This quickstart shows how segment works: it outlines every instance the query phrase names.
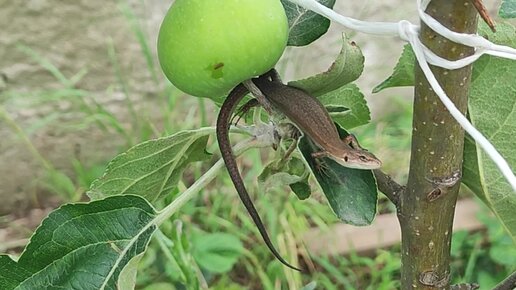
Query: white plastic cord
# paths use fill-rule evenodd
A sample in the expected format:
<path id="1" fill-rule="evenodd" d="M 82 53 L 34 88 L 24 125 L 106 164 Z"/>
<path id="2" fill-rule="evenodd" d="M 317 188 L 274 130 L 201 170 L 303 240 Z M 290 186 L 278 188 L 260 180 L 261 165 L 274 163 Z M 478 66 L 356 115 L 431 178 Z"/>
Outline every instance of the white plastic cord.
<path id="1" fill-rule="evenodd" d="M 333 10 L 319 3 L 314 0 L 288 0 L 309 10 L 313 11 L 348 28 L 358 31 L 366 33 L 375 35 L 390 36 L 398 36 L 398 24 L 389 22 L 370 22 L 358 20 L 352 18 L 346 17 L 337 13 Z"/>
<path id="2" fill-rule="evenodd" d="M 508 58 L 515 60 L 516 58 L 516 49 L 511 47 L 500 45 L 495 44 L 484 38 L 478 35 L 474 34 L 468 34 L 458 33 L 450 30 L 444 26 L 439 22 L 429 15 L 424 12 L 427 6 L 430 1 L 425 1 L 423 3 L 419 0 L 418 5 L 419 17 L 426 25 L 434 30 L 444 37 L 454 42 L 462 44 L 468 46 L 478 48 L 483 48 L 488 51 L 492 51 L 503 52 L 507 54 Z"/>
<path id="3" fill-rule="evenodd" d="M 426 61 L 432 65 L 441 67 L 450 70 L 458 69 L 468 65 L 474 62 L 484 54 L 486 50 L 480 49 L 476 50 L 474 54 L 463 58 L 458 60 L 452 61 L 447 60 L 437 55 L 428 49 L 423 43 L 419 43 L 426 48 L 424 52 L 426 57 Z"/>
<path id="4" fill-rule="evenodd" d="M 421 20 L 436 32 L 454 42 L 476 48 L 476 52 L 472 55 L 456 61 L 449 61 L 436 55 L 419 41 L 419 27 L 403 19 L 397 23 L 381 22 L 367 22 L 345 17 L 326 7 L 314 0 L 288 0 L 298 5 L 315 12 L 348 28 L 370 34 L 388 36 L 398 36 L 411 44 L 417 60 L 429 83 L 434 91 L 454 118 L 483 149 L 498 167 L 511 186 L 516 192 L 516 177 L 507 162 L 496 149 L 467 119 L 456 107 L 446 94 L 431 71 L 428 63 L 448 69 L 457 69 L 469 65 L 478 59 L 481 55 L 486 54 L 516 60 L 516 49 L 510 47 L 495 44 L 477 35 L 457 33 L 448 29 L 424 12 L 430 0 L 417 0 L 418 9 Z"/>
<path id="5" fill-rule="evenodd" d="M 477 48 L 474 54 L 463 58 L 458 60 L 453 61 L 447 60 L 437 55 L 421 43 L 420 44 L 426 57 L 427 62 L 435 66 L 439 66 L 440 67 L 451 70 L 458 69 L 471 64 L 483 55 L 486 54 L 499 57 L 510 59 L 516 59 L 516 55 L 509 53 L 498 51 L 487 50 L 483 48 Z"/>
<path id="6" fill-rule="evenodd" d="M 425 55 L 421 47 L 419 37 L 413 34 L 408 34 L 410 42 L 413 48 L 417 60 L 431 87 L 446 107 L 450 113 L 471 137 L 479 144 L 498 167 L 515 191 L 516 191 L 516 178 L 507 162 L 490 142 L 478 131 L 456 107 L 452 101 L 448 97 L 438 82 L 425 59 Z"/>

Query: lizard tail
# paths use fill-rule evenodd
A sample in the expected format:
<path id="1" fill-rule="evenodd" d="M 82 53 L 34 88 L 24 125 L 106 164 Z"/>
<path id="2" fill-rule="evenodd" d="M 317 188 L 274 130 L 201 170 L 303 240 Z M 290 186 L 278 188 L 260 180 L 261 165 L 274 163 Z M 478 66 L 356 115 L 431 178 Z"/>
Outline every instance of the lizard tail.
<path id="1" fill-rule="evenodd" d="M 216 132 L 220 151 L 232 181 L 238 193 L 240 198 L 258 229 L 265 243 L 272 253 L 281 263 L 290 268 L 302 272 L 302 270 L 290 264 L 283 259 L 274 246 L 252 201 L 247 191 L 244 183 L 242 179 L 230 144 L 229 135 L 229 130 L 231 117 L 237 105 L 249 91 L 247 89 L 243 84 L 240 84 L 233 89 L 225 100 L 221 108 L 217 119 Z"/>

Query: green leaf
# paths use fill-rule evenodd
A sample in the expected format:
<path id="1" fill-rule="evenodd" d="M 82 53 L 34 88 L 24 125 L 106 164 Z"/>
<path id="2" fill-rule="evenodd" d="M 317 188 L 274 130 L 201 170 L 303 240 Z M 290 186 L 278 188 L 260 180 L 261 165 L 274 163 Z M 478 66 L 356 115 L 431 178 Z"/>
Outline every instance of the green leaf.
<path id="1" fill-rule="evenodd" d="M 288 150 L 283 150 L 283 146 L 280 146 L 281 153 L 277 155 L 284 157 L 273 161 L 266 165 L 258 178 L 259 182 L 263 184 L 266 189 L 282 187 L 283 186 L 288 185 L 291 189 L 298 197 L 299 199 L 303 200 L 307 198 L 312 194 L 308 180 L 309 176 L 309 169 L 303 160 L 294 155 L 286 160 L 283 159 Z M 291 141 L 286 143 L 284 148 L 290 148 L 292 145 Z"/>
<path id="2" fill-rule="evenodd" d="M 516 115 L 516 83 L 513 78 L 516 74 L 516 61 L 489 56 L 483 56 L 474 64 L 468 107 L 469 114 L 472 124 L 487 137 L 507 161 L 511 168 L 516 168 Z M 470 138 L 466 138 L 464 162 L 463 182 L 492 209 L 516 243 L 516 220 L 514 216 L 516 209 L 516 194 L 495 165 L 483 150 L 475 145 Z M 493 42 L 510 46 L 516 47 L 516 29 L 510 25 L 499 23 L 497 29 L 497 33 L 492 34 L 485 25 L 481 25 L 480 33 L 487 36 Z"/>
<path id="3" fill-rule="evenodd" d="M 321 102 L 328 110 L 332 119 L 344 128 L 350 129 L 362 125 L 367 124 L 370 120 L 370 112 L 364 96 L 355 84 L 348 84 L 338 89 L 318 97 Z"/>
<path id="4" fill-rule="evenodd" d="M 142 253 L 131 258 L 127 264 L 122 270 L 119 275 L 118 280 L 118 284 L 117 284 L 119 289 L 135 289 L 138 266 L 145 252 L 142 252 Z"/>
<path id="5" fill-rule="evenodd" d="M 377 93 L 384 89 L 388 88 L 406 86 L 414 86 L 414 74 L 415 56 L 411 46 L 408 44 L 404 46 L 402 54 L 399 59 L 397 63 L 391 76 L 378 85 L 373 89 L 373 93 Z"/>
<path id="6" fill-rule="evenodd" d="M 498 245 L 489 250 L 489 254 L 492 259 L 499 264 L 504 265 L 508 267 L 513 267 L 516 263 L 516 248 L 515 248 L 513 243 L 511 243 L 507 245 Z"/>
<path id="7" fill-rule="evenodd" d="M 148 141 L 137 145 L 116 157 L 109 163 L 103 176 L 93 182 L 87 194 L 91 199 L 97 199 L 109 196 L 123 194 L 132 194 L 142 196 L 153 203 L 161 196 L 172 190 L 176 185 L 181 176 L 184 169 L 189 163 L 204 160 L 208 157 L 205 150 L 208 135 L 214 132 L 210 127 L 201 129 L 179 132 L 171 136 Z"/>
<path id="8" fill-rule="evenodd" d="M 466 242 L 467 242 L 470 235 L 468 231 L 466 230 L 458 230 L 460 231 L 455 231 L 452 236 L 451 251 L 452 256 L 456 257 L 460 257 L 459 255 L 464 248 L 466 248 Z"/>
<path id="9" fill-rule="evenodd" d="M 486 205 L 490 206 L 489 202 L 486 198 L 479 173 L 479 166 L 477 158 L 477 148 L 475 142 L 469 135 L 465 135 L 464 150 L 463 170 L 463 174 L 462 183 L 468 186 L 468 188 L 474 192 L 482 201 Z"/>
<path id="10" fill-rule="evenodd" d="M 307 183 L 307 180 L 309 172 L 304 162 L 300 159 L 294 156 L 286 160 L 281 159 L 273 161 L 264 167 L 263 171 L 258 178 L 259 182 L 263 184 L 266 189 L 275 188 L 281 187 L 287 185 L 291 185 L 301 183 Z"/>
<path id="11" fill-rule="evenodd" d="M 144 290 L 174 290 L 178 289 L 173 285 L 168 283 L 162 282 L 158 282 L 160 283 L 154 283 L 149 285 L 144 288 Z"/>
<path id="12" fill-rule="evenodd" d="M 362 73 L 364 66 L 364 57 L 359 47 L 353 42 L 348 39 L 343 34 L 343 43 L 341 51 L 334 62 L 327 71 L 305 79 L 288 82 L 289 85 L 300 88 L 310 93 L 315 96 L 319 96 L 337 89 L 357 79 Z"/>
<path id="13" fill-rule="evenodd" d="M 133 259 L 145 251 L 151 236 L 157 227 L 151 224 L 156 214 L 152 206 L 142 198 L 137 196 L 116 196 L 102 200 L 86 203 L 65 205 L 54 211 L 45 219 L 31 238 L 30 242 L 17 262 L 7 260 L 5 255 L 0 260 L 0 284 L 4 290 L 15 289 L 102 289 L 119 289 L 119 281 L 126 279 L 125 274 L 132 271 L 122 271 L 128 263 L 135 264 Z"/>
<path id="14" fill-rule="evenodd" d="M 299 6 L 287 0 L 281 0 L 288 18 L 289 26 L 289 37 L 287 45 L 292 46 L 304 46 L 309 44 L 316 40 L 326 33 L 330 25 L 330 20 L 316 13 Z M 334 0 L 315 0 L 318 2 L 332 9 L 336 1 Z"/>
<path id="15" fill-rule="evenodd" d="M 370 225 L 376 215 L 377 195 L 377 190 L 376 181 L 371 170 L 367 170 L 353 169 L 344 167 L 329 158 L 318 158 L 317 160 L 312 157 L 312 153 L 320 150 L 306 137 L 302 137 L 299 146 L 299 148 L 317 180 L 329 202 L 330 206 L 339 219 L 347 223 L 358 226 Z M 343 138 L 349 134 L 339 127 L 339 132 Z"/>
<path id="16" fill-rule="evenodd" d="M 499 15 L 501 18 L 505 18 L 507 19 L 512 18 L 516 18 L 516 0 L 503 0 L 499 11 Z"/>
<path id="17" fill-rule="evenodd" d="M 0 255 L 0 289 L 14 289 L 25 280 L 29 278 L 33 273 L 29 271 L 23 267 L 19 265 L 8 256 L 6 255 Z"/>
<path id="18" fill-rule="evenodd" d="M 296 158 L 292 158 L 288 161 L 276 160 L 265 166 L 262 172 L 258 178 L 259 182 L 263 183 L 266 188 L 275 188 L 279 186 L 289 185 L 300 181 L 306 175 L 304 171 L 299 173 L 292 170 L 289 163 L 295 163 L 303 165 L 302 161 Z"/>
<path id="19" fill-rule="evenodd" d="M 511 266 L 516 265 L 516 247 L 514 247 L 513 241 L 501 224 L 486 211 L 481 211 L 478 216 L 479 220 L 486 226 L 490 243 L 489 251 L 489 255 L 493 261 L 497 263 L 503 265 L 507 265 L 509 269 Z"/>
<path id="20" fill-rule="evenodd" d="M 230 271 L 241 256 L 244 250 L 243 244 L 238 237 L 229 234 L 219 233 L 215 233 L 213 234 L 197 234 L 193 240 L 193 255 L 198 264 L 203 268 L 211 272 L 222 274 Z"/>
<path id="21" fill-rule="evenodd" d="M 493 289 L 497 284 L 497 283 L 501 281 L 499 277 L 494 277 L 492 272 L 483 270 L 480 270 L 478 274 L 477 283 L 483 287 L 483 289 Z"/>
<path id="22" fill-rule="evenodd" d="M 305 180 L 288 185 L 291 189 L 296 195 L 300 200 L 304 200 L 310 197 L 312 193 L 311 188 L 308 181 L 308 176 Z"/>

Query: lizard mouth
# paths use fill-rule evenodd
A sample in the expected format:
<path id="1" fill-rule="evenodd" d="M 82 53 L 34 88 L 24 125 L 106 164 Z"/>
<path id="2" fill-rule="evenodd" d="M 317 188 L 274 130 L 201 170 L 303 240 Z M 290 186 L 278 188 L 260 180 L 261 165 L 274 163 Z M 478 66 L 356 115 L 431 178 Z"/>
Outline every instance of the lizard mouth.
<path id="1" fill-rule="evenodd" d="M 332 159 L 334 160 L 341 165 L 348 168 L 359 169 L 368 170 L 379 169 L 382 165 L 381 161 L 377 161 L 357 162 L 350 162 L 348 158 L 337 158 L 333 157 Z"/>

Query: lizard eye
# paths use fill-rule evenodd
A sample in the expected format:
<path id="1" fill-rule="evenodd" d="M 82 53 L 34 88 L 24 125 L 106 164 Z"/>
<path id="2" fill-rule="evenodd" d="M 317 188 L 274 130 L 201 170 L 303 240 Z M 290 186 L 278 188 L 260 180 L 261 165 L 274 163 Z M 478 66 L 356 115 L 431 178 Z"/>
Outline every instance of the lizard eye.
<path id="1" fill-rule="evenodd" d="M 360 155 L 359 158 L 360 160 L 366 162 L 367 160 L 367 159 L 364 155 Z"/>

